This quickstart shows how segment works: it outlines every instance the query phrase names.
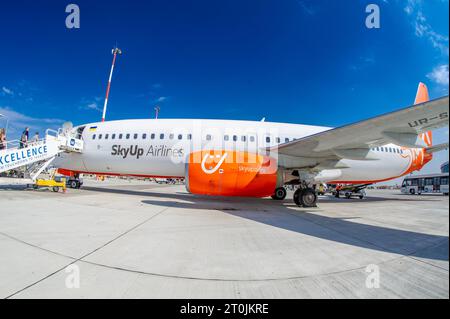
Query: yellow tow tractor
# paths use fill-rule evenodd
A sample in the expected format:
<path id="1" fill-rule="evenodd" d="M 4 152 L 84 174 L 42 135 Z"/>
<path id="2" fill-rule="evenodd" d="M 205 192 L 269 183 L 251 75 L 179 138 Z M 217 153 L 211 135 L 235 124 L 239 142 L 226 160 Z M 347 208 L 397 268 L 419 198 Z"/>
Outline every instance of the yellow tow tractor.
<path id="1" fill-rule="evenodd" d="M 61 188 L 64 194 L 66 191 L 66 179 L 62 177 L 55 177 L 53 174 L 50 179 L 37 179 L 34 185 L 33 186 L 34 189 L 37 189 L 41 187 L 46 187 L 51 188 L 54 192 L 58 192 Z"/>

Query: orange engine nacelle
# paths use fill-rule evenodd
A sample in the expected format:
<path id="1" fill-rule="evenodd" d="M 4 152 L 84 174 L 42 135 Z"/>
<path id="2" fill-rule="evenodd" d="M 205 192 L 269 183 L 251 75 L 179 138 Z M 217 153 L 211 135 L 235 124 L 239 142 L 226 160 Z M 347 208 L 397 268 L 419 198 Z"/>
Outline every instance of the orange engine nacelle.
<path id="1" fill-rule="evenodd" d="M 246 152 L 222 150 L 206 150 L 191 153 L 188 160 L 186 170 L 186 187 L 189 192 L 196 194 L 231 196 L 264 197 L 274 194 L 277 184 L 277 174 L 278 168 L 276 160 L 271 157 Z"/>

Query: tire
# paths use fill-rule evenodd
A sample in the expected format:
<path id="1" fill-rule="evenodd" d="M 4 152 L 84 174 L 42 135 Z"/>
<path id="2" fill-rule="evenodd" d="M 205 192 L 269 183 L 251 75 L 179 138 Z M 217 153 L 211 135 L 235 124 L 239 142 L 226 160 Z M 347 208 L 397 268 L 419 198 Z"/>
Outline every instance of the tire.
<path id="1" fill-rule="evenodd" d="M 303 206 L 300 199 L 301 195 L 301 189 L 297 189 L 294 193 L 293 198 L 293 200 L 297 206 L 301 207 Z"/>
<path id="2" fill-rule="evenodd" d="M 364 197 L 365 196 L 360 195 L 359 198 L 360 199 L 362 200 Z"/>
<path id="3" fill-rule="evenodd" d="M 52 188 L 53 192 L 58 192 L 59 191 L 59 187 L 55 186 Z"/>
<path id="4" fill-rule="evenodd" d="M 336 198 L 340 198 L 340 196 L 339 191 L 336 191 L 334 195 Z"/>
<path id="5" fill-rule="evenodd" d="M 410 189 L 410 193 L 411 195 L 415 195 L 415 190 L 414 189 Z"/>
<path id="6" fill-rule="evenodd" d="M 79 183 L 75 180 L 71 180 L 73 181 L 70 181 L 70 187 L 74 189 L 77 188 L 78 188 Z"/>
<path id="7" fill-rule="evenodd" d="M 302 190 L 300 196 L 300 201 L 303 207 L 316 207 L 317 198 L 317 194 L 316 193 L 313 189 L 309 188 L 305 188 L 307 189 Z"/>
<path id="8" fill-rule="evenodd" d="M 275 193 L 270 197 L 275 200 L 284 200 L 287 194 L 287 192 L 285 188 L 284 187 L 280 187 L 276 189 L 275 188 Z"/>

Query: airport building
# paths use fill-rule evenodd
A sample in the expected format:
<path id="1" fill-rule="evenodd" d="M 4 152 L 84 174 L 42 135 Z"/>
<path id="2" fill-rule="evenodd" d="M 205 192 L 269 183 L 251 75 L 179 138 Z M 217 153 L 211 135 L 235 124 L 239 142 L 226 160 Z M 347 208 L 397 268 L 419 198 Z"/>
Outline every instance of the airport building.
<path id="1" fill-rule="evenodd" d="M 448 161 L 444 163 L 441 166 L 441 173 L 449 173 L 449 163 Z"/>

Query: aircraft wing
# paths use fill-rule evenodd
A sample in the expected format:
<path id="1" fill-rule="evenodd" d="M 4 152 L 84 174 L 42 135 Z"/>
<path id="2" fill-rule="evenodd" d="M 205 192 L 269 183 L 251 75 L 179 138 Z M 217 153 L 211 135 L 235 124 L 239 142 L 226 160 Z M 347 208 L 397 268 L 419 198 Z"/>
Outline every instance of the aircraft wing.
<path id="1" fill-rule="evenodd" d="M 281 144 L 268 148 L 272 151 L 277 151 L 279 155 L 284 155 L 292 158 L 299 157 L 312 160 L 317 163 L 327 159 L 367 159 L 370 148 L 390 143 L 406 147 L 425 148 L 429 146 L 417 135 L 441 127 L 448 126 L 449 97 L 445 96 L 437 99 L 412 106 L 356 123 L 332 129 L 315 134 L 286 143 Z"/>

